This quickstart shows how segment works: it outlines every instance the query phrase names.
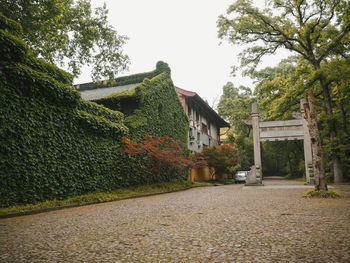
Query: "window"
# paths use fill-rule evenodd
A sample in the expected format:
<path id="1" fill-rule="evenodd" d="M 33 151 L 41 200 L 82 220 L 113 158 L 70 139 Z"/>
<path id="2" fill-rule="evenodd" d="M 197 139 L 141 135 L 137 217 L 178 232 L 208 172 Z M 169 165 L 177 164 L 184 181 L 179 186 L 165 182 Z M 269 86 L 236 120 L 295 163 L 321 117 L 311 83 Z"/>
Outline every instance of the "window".
<path id="1" fill-rule="evenodd" d="M 208 128 L 206 124 L 202 123 L 202 129 L 203 133 L 209 134 L 208 133 Z"/>
<path id="2" fill-rule="evenodd" d="M 192 115 L 192 113 L 191 115 L 192 111 L 191 107 L 188 106 L 187 111 L 188 109 L 188 116 L 191 117 Z"/>
<path id="3" fill-rule="evenodd" d="M 193 133 L 193 129 L 191 127 L 189 130 L 189 136 L 190 140 L 194 139 Z"/>
<path id="4" fill-rule="evenodd" d="M 199 114 L 200 113 L 196 112 L 196 121 L 199 121 Z"/>

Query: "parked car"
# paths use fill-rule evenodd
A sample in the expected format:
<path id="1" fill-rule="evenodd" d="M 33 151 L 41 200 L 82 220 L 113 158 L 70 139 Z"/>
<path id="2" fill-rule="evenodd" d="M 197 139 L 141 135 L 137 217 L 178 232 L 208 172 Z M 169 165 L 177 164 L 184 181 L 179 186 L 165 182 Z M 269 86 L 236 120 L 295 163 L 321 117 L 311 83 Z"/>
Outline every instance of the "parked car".
<path id="1" fill-rule="evenodd" d="M 235 175 L 235 183 L 242 183 L 240 182 L 245 183 L 246 181 L 246 177 L 248 173 L 248 171 L 237 171 Z"/>

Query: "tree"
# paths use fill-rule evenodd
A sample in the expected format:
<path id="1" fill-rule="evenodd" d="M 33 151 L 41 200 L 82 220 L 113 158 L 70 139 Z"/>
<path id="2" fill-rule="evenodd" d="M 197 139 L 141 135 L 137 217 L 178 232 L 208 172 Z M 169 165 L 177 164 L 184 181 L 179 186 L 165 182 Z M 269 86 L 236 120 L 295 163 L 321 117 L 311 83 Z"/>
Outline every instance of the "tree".
<path id="1" fill-rule="evenodd" d="M 94 80 L 107 77 L 111 79 L 117 74 L 127 68 L 128 58 L 123 52 L 122 47 L 128 37 L 117 34 L 116 30 L 108 24 L 107 19 L 108 11 L 105 4 L 103 7 L 96 8 L 94 12 L 91 9 L 90 0 L 40 0 L 36 1 L 32 0 L 0 0 L 0 13 L 20 23 L 23 28 L 23 37 L 25 41 L 31 48 L 35 54 L 49 62 L 63 66 L 67 65 L 72 74 L 77 77 L 81 72 L 81 68 L 84 64 L 93 66 L 92 75 Z"/>
<path id="2" fill-rule="evenodd" d="M 157 174 L 159 179 L 161 173 L 167 169 L 165 168 L 173 168 L 182 171 L 189 168 L 197 168 L 206 165 L 205 159 L 199 155 L 189 155 L 186 145 L 180 141 L 176 141 L 171 138 L 166 136 L 162 137 L 152 137 L 146 133 L 142 141 L 135 143 L 131 142 L 127 137 L 122 137 L 123 145 L 120 151 L 136 157 L 137 165 L 143 170 L 149 172 L 151 171 Z M 165 171 L 169 173 L 169 170 Z"/>
<path id="3" fill-rule="evenodd" d="M 253 162 L 253 147 L 252 142 L 249 138 L 251 135 L 251 126 L 246 125 L 243 120 L 249 120 L 251 117 L 251 105 L 254 100 L 251 90 L 247 87 L 241 86 L 238 88 L 234 87 L 233 83 L 229 82 L 223 87 L 223 93 L 220 99 L 218 107 L 218 111 L 220 115 L 225 119 L 229 121 L 231 128 L 226 133 L 231 143 L 236 143 L 240 158 L 240 167 L 243 169 L 248 170 Z"/>
<path id="4" fill-rule="evenodd" d="M 217 173 L 218 174 L 228 173 L 230 172 L 230 168 L 235 166 L 239 161 L 237 150 L 229 144 L 223 144 L 219 146 L 204 147 L 202 151 L 199 155 L 203 157 L 205 160 L 209 169 L 213 181 Z"/>
<path id="5" fill-rule="evenodd" d="M 234 44 L 245 44 L 249 46 L 240 54 L 242 67 L 252 66 L 245 73 L 252 73 L 262 57 L 267 54 L 273 54 L 280 48 L 287 49 L 298 54 L 309 64 L 313 71 L 309 76 L 307 84 L 312 86 L 316 83 L 321 87 L 324 107 L 329 120 L 329 136 L 331 141 L 334 176 L 335 183 L 342 181 L 342 171 L 339 157 L 336 152 L 337 130 L 334 122 L 330 89 L 331 82 L 323 70 L 331 58 L 339 57 L 348 57 L 349 53 L 350 11 L 350 3 L 345 0 L 315 0 L 311 1 L 301 0 L 296 1 L 274 0 L 267 1 L 268 5 L 274 8 L 266 8 L 262 11 L 252 6 L 251 1 L 247 0 L 238 0 L 228 8 L 227 16 L 220 16 L 218 23 L 220 38 L 226 38 Z"/>
<path id="6" fill-rule="evenodd" d="M 292 56 L 284 59 L 275 67 L 267 67 L 261 70 L 253 72 L 252 76 L 255 81 L 256 85 L 254 90 L 254 94 L 259 105 L 259 112 L 267 114 L 267 120 L 288 120 L 294 118 L 293 113 L 300 111 L 300 99 L 304 97 L 305 93 L 304 89 L 299 89 L 296 84 L 303 76 L 295 74 L 300 56 Z M 268 175 L 283 174 L 288 174 L 293 177 L 299 177 L 306 173 L 303 160 L 304 155 L 302 141 L 285 141 L 283 142 L 262 142 L 263 174 Z"/>
<path id="7" fill-rule="evenodd" d="M 332 103 L 333 109 L 333 121 L 337 128 L 337 145 L 332 144 L 329 135 L 329 119 L 322 104 L 323 104 L 322 89 L 319 85 L 314 85 L 315 101 L 315 106 L 318 112 L 318 126 L 321 136 L 325 159 L 325 166 L 328 178 L 332 177 L 332 163 L 331 149 L 336 150 L 338 155 L 341 159 L 341 163 L 344 168 L 344 179 L 350 180 L 349 165 L 349 153 L 346 149 L 350 142 L 350 136 L 348 128 L 350 121 L 349 115 L 350 111 L 350 102 L 348 94 L 350 94 L 350 58 L 332 58 L 322 69 L 328 77 L 330 81 Z M 273 119 L 290 119 L 292 111 L 299 111 L 300 103 L 300 99 L 305 97 L 305 92 L 310 87 L 307 83 L 313 73 L 312 65 L 304 62 L 302 57 L 298 56 L 282 60 L 280 64 L 273 68 L 269 67 L 258 71 L 254 71 L 253 76 L 257 83 L 254 93 L 259 104 L 259 109 L 267 114 Z M 293 147 L 289 150 L 296 150 L 293 152 L 298 153 L 298 148 Z"/>
<path id="8" fill-rule="evenodd" d="M 315 109 L 315 100 L 314 95 L 311 89 L 307 91 L 309 104 L 304 104 L 305 113 L 308 124 L 308 126 L 310 133 L 310 137 L 312 146 L 313 158 L 314 175 L 315 181 L 315 191 L 323 190 L 327 190 L 327 185 L 326 185 L 324 165 L 323 151 L 321 146 L 321 142 L 320 135 L 317 125 L 317 113 Z"/>
<path id="9" fill-rule="evenodd" d="M 292 118 L 292 112 L 299 112 L 300 104 L 300 99 L 304 97 L 304 89 L 300 90 L 296 88 L 296 81 L 294 77 L 288 86 L 288 82 L 295 74 L 298 61 L 298 56 L 294 56 L 284 59 L 275 67 L 267 67 L 259 71 L 255 71 L 251 74 L 256 84 L 254 91 L 254 94 L 258 103 L 260 111 L 266 113 L 268 118 L 272 120 L 284 120 Z M 281 103 L 282 99 L 284 103 Z"/>

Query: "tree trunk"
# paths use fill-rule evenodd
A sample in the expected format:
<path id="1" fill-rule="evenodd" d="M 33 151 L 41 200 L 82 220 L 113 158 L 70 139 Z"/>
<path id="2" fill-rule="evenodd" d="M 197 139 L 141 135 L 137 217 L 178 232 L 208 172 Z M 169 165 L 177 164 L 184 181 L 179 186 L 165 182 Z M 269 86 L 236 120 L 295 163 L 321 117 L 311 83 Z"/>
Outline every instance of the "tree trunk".
<path id="1" fill-rule="evenodd" d="M 307 90 L 306 92 L 308 96 L 309 106 L 306 104 L 304 104 L 305 114 L 305 119 L 307 120 L 309 129 L 312 149 L 313 165 L 315 184 L 315 190 L 327 190 L 326 178 L 325 177 L 324 162 L 323 151 L 321 145 L 321 141 L 320 134 L 318 129 L 317 120 L 317 113 L 315 107 L 315 100 L 314 95 L 312 90 Z"/>
<path id="2" fill-rule="evenodd" d="M 211 180 L 214 181 L 214 180 L 216 173 L 214 168 L 210 167 L 209 170 L 211 176 Z"/>
<path id="3" fill-rule="evenodd" d="M 321 79 L 320 81 L 323 92 L 324 100 L 324 104 L 326 111 L 326 113 L 330 121 L 329 124 L 330 132 L 331 154 L 332 159 L 333 163 L 334 181 L 334 183 L 339 183 L 343 182 L 343 175 L 342 171 L 341 162 L 336 150 L 337 146 L 337 135 L 336 126 L 333 117 L 333 113 L 331 105 L 331 100 L 329 92 L 328 85 Z"/>
<path id="4" fill-rule="evenodd" d="M 347 122 L 346 111 L 342 102 L 341 107 L 342 115 L 343 127 L 344 133 L 348 135 L 349 137 L 350 135 L 347 128 Z"/>

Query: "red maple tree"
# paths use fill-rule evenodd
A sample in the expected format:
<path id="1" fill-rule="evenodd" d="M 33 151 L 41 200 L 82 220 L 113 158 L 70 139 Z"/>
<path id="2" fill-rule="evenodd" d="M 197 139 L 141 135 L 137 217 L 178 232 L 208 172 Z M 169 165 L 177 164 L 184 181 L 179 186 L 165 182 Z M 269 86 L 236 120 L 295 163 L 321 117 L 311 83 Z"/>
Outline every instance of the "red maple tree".
<path id="1" fill-rule="evenodd" d="M 140 169 L 161 173 L 162 169 L 168 167 L 174 168 L 178 170 L 184 170 L 190 168 L 195 168 L 206 165 L 205 159 L 201 156 L 197 155 L 189 155 L 186 145 L 181 141 L 176 141 L 171 138 L 166 136 L 162 137 L 153 137 L 148 134 L 145 134 L 143 140 L 137 143 L 133 143 L 126 137 L 122 138 L 123 145 L 121 149 L 122 152 L 135 156 L 139 162 Z"/>
<path id="2" fill-rule="evenodd" d="M 239 162 L 239 158 L 238 154 L 237 149 L 232 146 L 228 144 L 223 144 L 219 146 L 204 147 L 200 154 L 206 162 L 210 172 L 213 181 L 217 173 L 230 173 L 229 168 L 235 166 Z"/>

